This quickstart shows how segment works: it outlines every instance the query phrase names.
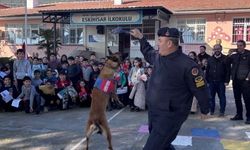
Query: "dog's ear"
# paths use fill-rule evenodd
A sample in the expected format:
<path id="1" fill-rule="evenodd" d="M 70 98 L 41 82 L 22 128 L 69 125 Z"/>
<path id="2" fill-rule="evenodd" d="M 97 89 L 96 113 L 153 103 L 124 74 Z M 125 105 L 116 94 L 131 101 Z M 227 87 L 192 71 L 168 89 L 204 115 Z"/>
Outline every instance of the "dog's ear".
<path id="1" fill-rule="evenodd" d="M 119 67 L 119 63 L 115 61 L 111 60 L 113 59 L 108 59 L 105 64 L 105 66 L 115 69 L 117 69 Z"/>
<path id="2" fill-rule="evenodd" d="M 108 59 L 114 62 L 121 63 L 121 59 L 119 53 L 115 53 L 109 56 L 107 56 Z"/>

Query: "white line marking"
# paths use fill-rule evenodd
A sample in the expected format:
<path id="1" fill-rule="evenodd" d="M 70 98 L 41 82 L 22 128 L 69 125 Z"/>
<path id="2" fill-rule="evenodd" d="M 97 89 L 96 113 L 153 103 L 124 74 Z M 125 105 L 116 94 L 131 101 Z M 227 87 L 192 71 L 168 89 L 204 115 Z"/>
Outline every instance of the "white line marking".
<path id="1" fill-rule="evenodd" d="M 78 148 L 82 143 L 86 141 L 86 138 L 85 137 L 72 148 L 69 150 L 76 150 L 76 148 Z M 108 123 L 109 122 L 113 119 L 123 111 L 124 111 L 126 107 L 125 107 L 119 111 L 110 118 L 108 119 Z M 96 130 L 96 132 L 97 132 L 97 131 Z"/>

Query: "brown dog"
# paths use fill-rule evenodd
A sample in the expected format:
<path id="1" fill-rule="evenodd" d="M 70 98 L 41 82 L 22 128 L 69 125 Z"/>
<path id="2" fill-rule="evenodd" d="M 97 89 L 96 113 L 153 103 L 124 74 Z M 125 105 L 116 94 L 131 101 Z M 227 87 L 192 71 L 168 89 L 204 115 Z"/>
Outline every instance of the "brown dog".
<path id="1" fill-rule="evenodd" d="M 115 87 L 114 79 L 113 78 L 115 73 L 119 66 L 119 61 L 118 57 L 114 56 L 110 56 L 106 62 L 103 69 L 98 77 L 98 78 L 95 83 L 94 88 L 91 95 L 92 97 L 91 107 L 90 110 L 89 117 L 86 128 L 86 150 L 88 150 L 90 136 L 95 132 L 101 133 L 106 138 L 108 142 L 108 146 L 109 150 L 112 150 L 111 135 L 110 129 L 108 125 L 108 120 L 107 122 L 105 111 L 106 113 L 106 107 L 111 97 L 112 97 L 116 100 L 121 104 L 121 103 L 118 99 L 116 94 Z"/>

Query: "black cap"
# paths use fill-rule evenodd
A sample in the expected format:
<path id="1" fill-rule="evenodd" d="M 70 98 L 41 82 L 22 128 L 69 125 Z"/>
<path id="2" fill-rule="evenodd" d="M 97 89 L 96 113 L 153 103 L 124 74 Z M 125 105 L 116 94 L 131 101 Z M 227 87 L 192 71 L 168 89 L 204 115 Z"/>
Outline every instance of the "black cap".
<path id="1" fill-rule="evenodd" d="M 158 31 L 158 36 L 163 36 L 168 37 L 179 38 L 180 34 L 178 30 L 179 29 L 173 28 L 163 27 L 164 28 L 160 28 Z"/>

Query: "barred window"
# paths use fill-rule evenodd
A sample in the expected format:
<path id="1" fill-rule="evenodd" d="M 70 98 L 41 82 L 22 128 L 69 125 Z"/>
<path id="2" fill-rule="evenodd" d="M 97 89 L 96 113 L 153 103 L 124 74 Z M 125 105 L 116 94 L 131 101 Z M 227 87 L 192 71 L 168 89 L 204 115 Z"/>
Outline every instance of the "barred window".
<path id="1" fill-rule="evenodd" d="M 83 39 L 84 35 L 84 26 L 82 25 L 64 25 L 62 28 L 62 37 L 61 35 L 63 43 L 64 44 L 82 44 L 84 43 Z"/>
<path id="2" fill-rule="evenodd" d="M 232 38 L 233 36 L 233 41 L 231 42 L 237 42 L 239 40 L 245 40 L 246 42 L 250 42 L 250 18 L 236 18 L 234 19 L 233 20 L 233 30 L 232 34 L 233 32 Z"/>
<path id="3" fill-rule="evenodd" d="M 206 20 L 204 19 L 179 19 L 181 20 L 177 20 L 177 27 L 181 33 L 182 36 L 181 41 L 183 43 L 204 43 L 205 41 L 205 30 Z"/>

